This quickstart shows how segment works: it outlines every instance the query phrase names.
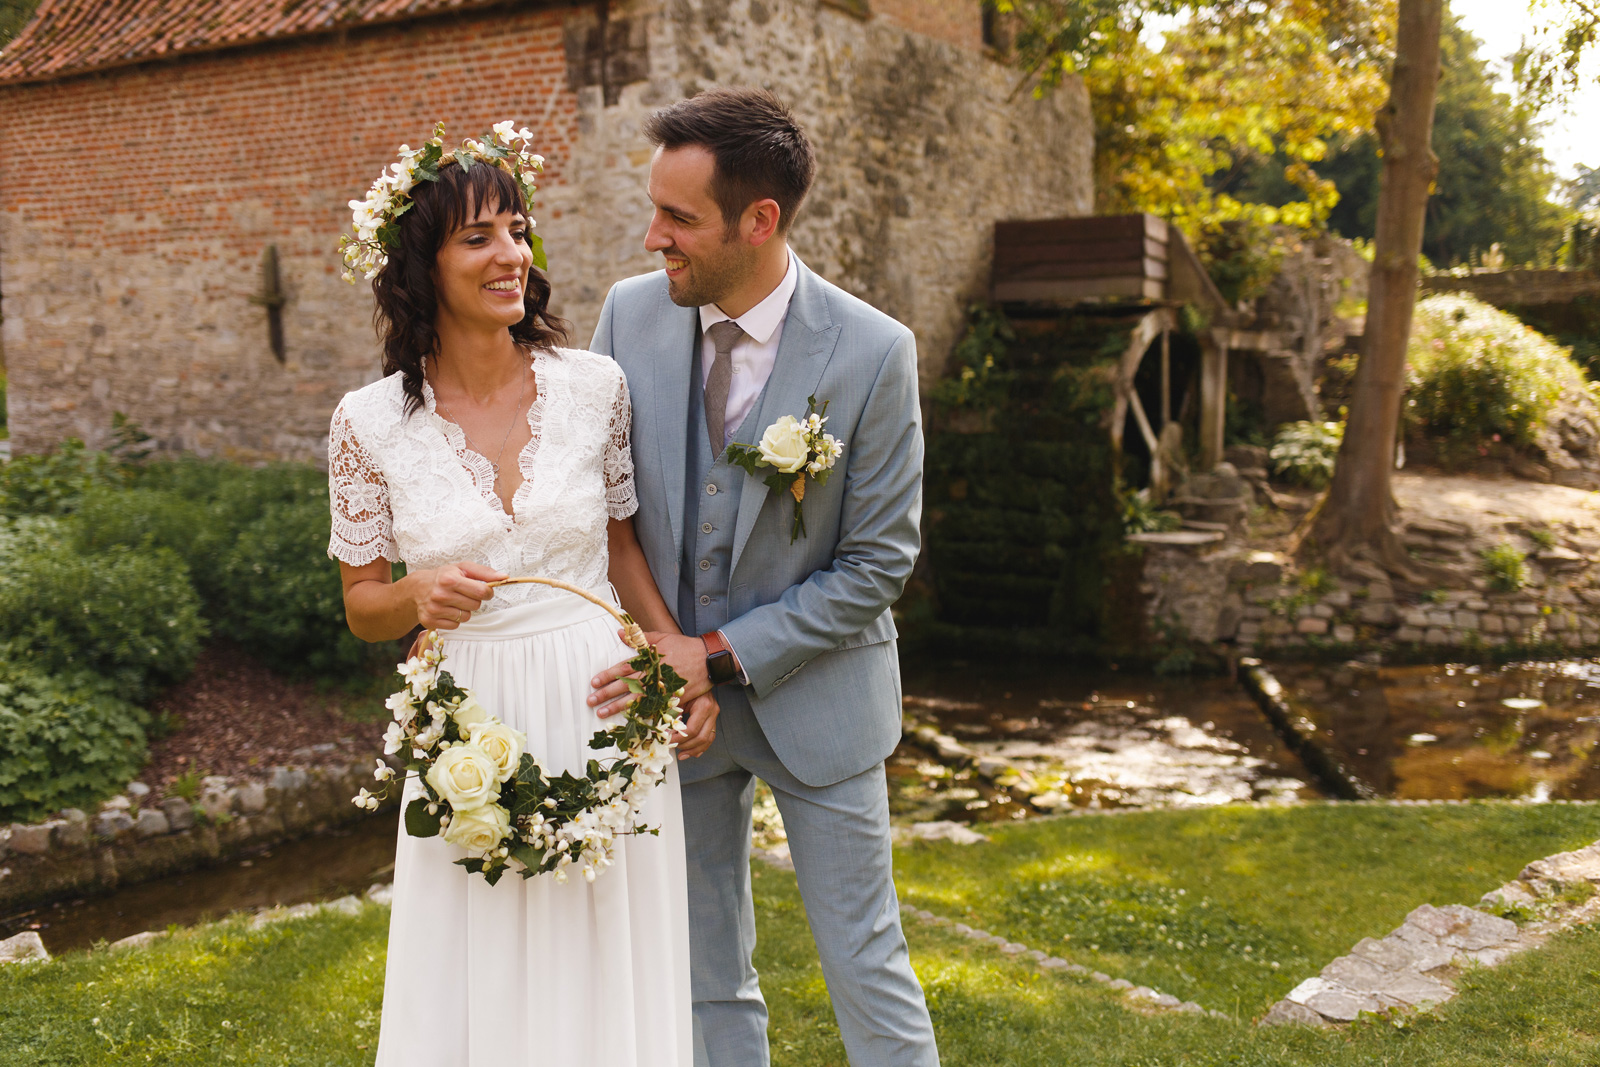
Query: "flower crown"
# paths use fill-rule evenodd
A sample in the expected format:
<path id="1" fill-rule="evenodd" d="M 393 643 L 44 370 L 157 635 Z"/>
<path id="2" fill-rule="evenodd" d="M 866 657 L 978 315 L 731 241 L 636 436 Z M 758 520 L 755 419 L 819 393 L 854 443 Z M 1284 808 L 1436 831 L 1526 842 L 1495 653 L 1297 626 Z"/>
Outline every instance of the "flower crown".
<path id="1" fill-rule="evenodd" d="M 543 157 L 530 151 L 533 133 L 525 128 L 516 131 L 513 119 L 496 123 L 478 139 L 465 138 L 459 147 L 446 153 L 443 139 L 444 123 L 439 121 L 430 140 L 419 151 L 401 144 L 398 160 L 376 179 L 364 200 L 348 201 L 353 215 L 353 235 L 342 235 L 339 244 L 345 266 L 342 278 L 354 284 L 357 271 L 370 281 L 388 261 L 388 252 L 398 247 L 398 221 L 414 204 L 410 193 L 418 181 L 438 181 L 441 169 L 455 161 L 465 173 L 478 163 L 500 167 L 514 178 L 523 196 L 525 207 L 531 206 L 536 189 L 535 176 L 543 168 Z M 530 231 L 528 238 L 536 268 L 548 269 L 541 238 Z"/>

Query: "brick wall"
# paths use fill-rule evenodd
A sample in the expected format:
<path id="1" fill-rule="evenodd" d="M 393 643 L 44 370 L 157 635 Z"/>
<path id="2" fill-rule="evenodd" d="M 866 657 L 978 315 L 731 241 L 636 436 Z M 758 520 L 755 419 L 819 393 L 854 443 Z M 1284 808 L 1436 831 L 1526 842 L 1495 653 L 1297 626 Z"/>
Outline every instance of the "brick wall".
<path id="1" fill-rule="evenodd" d="M 791 103 L 818 145 L 822 172 L 791 239 L 808 265 L 916 330 L 925 382 L 941 372 L 968 303 L 985 293 L 993 220 L 1090 212 L 1092 136 L 1086 95 L 1075 81 L 1045 101 L 1009 100 L 1013 74 L 975 48 L 979 5 L 961 0 L 878 0 L 866 21 L 811 0 L 613 0 L 611 18 L 629 23 L 623 85 L 569 88 L 565 42 L 582 40 L 593 5 L 439 18 L 0 90 L 0 274 L 12 431 L 17 451 L 40 451 L 73 434 L 103 445 L 115 410 L 127 413 L 169 447 L 247 459 L 322 457 L 329 415 L 340 394 L 378 375 L 368 290 L 338 281 L 337 235 L 348 226 L 347 200 L 360 196 L 402 139 L 416 145 L 442 116 L 455 137 L 509 116 L 536 129 L 550 168 L 535 211 L 551 258 L 555 310 L 574 322 L 576 343 L 586 343 L 612 281 L 660 266 L 641 246 L 650 208 L 644 191 L 651 150 L 638 131 L 649 111 L 712 84 L 765 84 Z M 280 364 L 269 349 L 266 313 L 249 298 L 260 289 L 260 255 L 268 243 L 279 248 L 287 360 Z M 64 137 L 95 138 L 96 150 L 63 149 Z"/>
<path id="2" fill-rule="evenodd" d="M 103 442 L 113 410 L 124 410 L 171 447 L 246 458 L 318 456 L 337 397 L 377 375 L 369 294 L 338 279 L 337 235 L 350 224 L 346 200 L 360 197 L 403 139 L 416 146 L 442 117 L 453 136 L 481 132 L 490 122 L 512 115 L 536 130 L 548 162 L 548 185 L 561 184 L 577 135 L 578 101 L 567 89 L 561 10 L 471 18 L 448 18 L 229 52 L 0 91 L 0 275 L 13 430 L 19 451 L 43 448 L 70 434 Z M 269 243 L 279 250 L 287 360 L 280 364 L 269 348 L 266 311 L 248 300 L 261 287 L 260 256 Z"/>

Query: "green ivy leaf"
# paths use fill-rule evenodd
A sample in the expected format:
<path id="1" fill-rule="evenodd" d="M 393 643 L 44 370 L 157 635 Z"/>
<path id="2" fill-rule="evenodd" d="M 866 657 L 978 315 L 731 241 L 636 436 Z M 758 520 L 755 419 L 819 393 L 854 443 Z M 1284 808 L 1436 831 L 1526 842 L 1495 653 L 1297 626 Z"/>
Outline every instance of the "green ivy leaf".
<path id="1" fill-rule="evenodd" d="M 438 836 L 440 832 L 438 815 L 429 814 L 427 810 L 428 802 L 425 798 L 417 798 L 408 805 L 405 811 L 405 824 L 408 835 L 419 838 L 428 838 Z"/>
<path id="2" fill-rule="evenodd" d="M 530 231 L 527 238 L 532 255 L 533 266 L 542 271 L 548 270 L 548 261 L 542 237 L 538 234 Z"/>

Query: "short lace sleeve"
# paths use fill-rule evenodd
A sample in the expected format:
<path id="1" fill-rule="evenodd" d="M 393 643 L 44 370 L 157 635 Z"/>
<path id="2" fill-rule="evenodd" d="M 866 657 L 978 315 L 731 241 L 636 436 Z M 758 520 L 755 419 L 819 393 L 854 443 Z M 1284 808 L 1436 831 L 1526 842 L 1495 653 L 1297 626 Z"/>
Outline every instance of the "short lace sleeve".
<path id="1" fill-rule="evenodd" d="M 394 562 L 400 561 L 399 551 L 392 534 L 392 518 L 387 487 L 376 464 L 357 437 L 345 407 L 342 403 L 331 421 L 329 448 L 329 483 L 332 529 L 328 552 L 330 557 L 353 566 L 363 566 L 381 557 Z"/>
<path id="2" fill-rule="evenodd" d="M 634 470 L 631 452 L 631 404 L 626 379 L 618 369 L 618 390 L 611 416 L 610 431 L 604 458 L 604 474 L 607 512 L 610 518 L 620 520 L 632 516 L 638 509 L 634 481 Z"/>

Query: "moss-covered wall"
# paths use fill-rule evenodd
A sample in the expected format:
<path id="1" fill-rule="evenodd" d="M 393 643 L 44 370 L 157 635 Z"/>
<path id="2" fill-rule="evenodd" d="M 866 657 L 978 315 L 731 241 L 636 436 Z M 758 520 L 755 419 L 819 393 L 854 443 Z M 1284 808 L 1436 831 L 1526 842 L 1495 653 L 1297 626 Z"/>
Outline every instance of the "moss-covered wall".
<path id="1" fill-rule="evenodd" d="M 1076 312 L 1056 318 L 1009 321 L 997 311 L 975 309 L 969 331 L 956 348 L 951 371 L 934 392 L 928 470 L 929 554 L 941 622 L 964 627 L 1044 629 L 1064 644 L 1089 648 L 1117 638 L 1115 621 L 1108 618 L 1106 589 L 1115 574 L 1126 571 L 1118 461 L 1108 433 L 1118 362 L 1142 311 L 1093 315 Z"/>

